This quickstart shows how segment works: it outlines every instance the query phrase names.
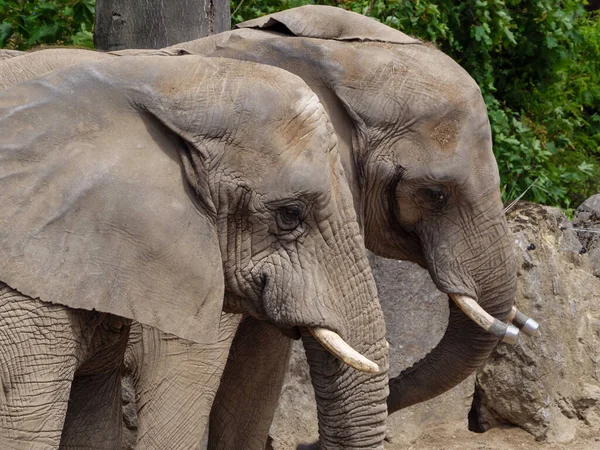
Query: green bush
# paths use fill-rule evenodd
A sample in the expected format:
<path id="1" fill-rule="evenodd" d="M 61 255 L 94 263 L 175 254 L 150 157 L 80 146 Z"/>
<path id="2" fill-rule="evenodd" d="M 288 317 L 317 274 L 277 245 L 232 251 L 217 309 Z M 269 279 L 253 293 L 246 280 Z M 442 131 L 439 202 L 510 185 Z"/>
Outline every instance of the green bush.
<path id="1" fill-rule="evenodd" d="M 44 44 L 61 45 L 72 45 L 93 48 L 93 37 L 92 32 L 94 20 L 95 0 L 0 0 L 0 48 L 23 50 Z"/>

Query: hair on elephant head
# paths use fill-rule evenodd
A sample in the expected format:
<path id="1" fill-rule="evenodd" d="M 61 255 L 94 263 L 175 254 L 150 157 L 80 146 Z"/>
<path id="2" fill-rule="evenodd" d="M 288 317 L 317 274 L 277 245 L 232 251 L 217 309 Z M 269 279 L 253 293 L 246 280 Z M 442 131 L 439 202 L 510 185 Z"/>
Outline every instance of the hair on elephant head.
<path id="1" fill-rule="evenodd" d="M 347 431 L 323 436 L 326 441 L 350 448 L 355 439 L 367 439 L 375 447 L 380 447 L 384 433 L 387 357 L 384 325 L 350 193 L 339 158 L 334 131 L 317 97 L 299 78 L 280 69 L 229 60 L 184 56 L 176 58 L 146 57 L 120 57 L 74 66 L 15 86 L 0 95 L 0 204 L 5 214 L 0 219 L 0 279 L 27 296 L 75 308 L 108 312 L 145 323 L 198 343 L 216 340 L 221 310 L 247 313 L 283 328 L 301 330 L 321 393 L 316 394 L 334 421 L 343 418 Z M 355 426 L 346 405 L 350 397 L 370 411 L 369 419 Z M 358 396 L 353 386 L 369 382 Z"/>
<path id="2" fill-rule="evenodd" d="M 319 96 L 330 116 L 338 137 L 342 162 L 352 190 L 367 248 L 384 257 L 414 261 L 427 268 L 435 284 L 461 307 L 450 301 L 450 318 L 446 333 L 437 347 L 418 363 L 390 380 L 389 412 L 435 397 L 462 381 L 484 361 L 502 336 L 514 332 L 514 328 L 501 322 L 507 319 L 516 295 L 516 265 L 500 197 L 498 168 L 492 151 L 491 132 L 481 92 L 472 78 L 456 63 L 437 49 L 365 17 L 334 7 L 306 6 L 267 16 L 238 25 L 241 29 L 178 45 L 192 52 L 248 60 L 281 67 L 301 76 Z M 473 317 L 493 335 L 468 318 Z"/>

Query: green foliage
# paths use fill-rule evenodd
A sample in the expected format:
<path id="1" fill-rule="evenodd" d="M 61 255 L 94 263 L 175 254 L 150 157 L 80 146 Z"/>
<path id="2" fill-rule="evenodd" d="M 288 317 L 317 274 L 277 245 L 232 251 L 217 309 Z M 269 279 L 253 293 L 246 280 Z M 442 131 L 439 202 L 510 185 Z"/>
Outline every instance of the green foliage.
<path id="1" fill-rule="evenodd" d="M 314 4 L 314 2 L 303 0 L 231 0 L 230 4 L 231 8 L 231 12 L 232 26 L 238 23 L 248 20 L 280 11 L 308 4 Z"/>
<path id="2" fill-rule="evenodd" d="M 458 2 L 454 0 L 336 0 L 314 1 L 275 0 L 232 1 L 232 9 L 239 8 L 233 19 L 234 23 L 302 4 L 330 4 L 364 14 L 413 36 L 432 42 L 462 65 L 480 85 L 487 105 L 494 139 L 494 149 L 499 165 L 504 199 L 509 200 L 518 196 L 533 184 L 524 198 L 534 201 L 568 208 L 600 190 L 600 17 L 585 12 L 581 0 L 469 0 Z"/>
<path id="3" fill-rule="evenodd" d="M 94 21 L 95 0 L 0 0 L 0 48 L 24 50 L 44 44 L 61 45 L 74 45 L 92 48 L 93 44 L 92 30 Z"/>
<path id="4" fill-rule="evenodd" d="M 480 85 L 487 105 L 494 139 L 494 150 L 499 164 L 504 200 L 511 200 L 534 184 L 523 198 L 568 208 L 600 190 L 600 16 L 584 12 L 582 0 L 381 0 L 231 0 L 232 24 L 278 11 L 307 4 L 324 4 L 337 6 L 369 16 L 403 32 L 434 43 L 464 67 Z M 0 0 L 0 47 L 23 49 L 42 44 L 91 46 L 95 0 Z"/>

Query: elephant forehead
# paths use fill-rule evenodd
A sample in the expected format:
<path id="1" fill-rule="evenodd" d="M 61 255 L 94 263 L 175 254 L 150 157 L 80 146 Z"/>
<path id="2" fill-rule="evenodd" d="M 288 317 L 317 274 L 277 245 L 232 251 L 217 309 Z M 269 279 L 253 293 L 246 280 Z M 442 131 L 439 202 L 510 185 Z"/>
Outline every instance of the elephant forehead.
<path id="1" fill-rule="evenodd" d="M 244 184 L 261 195 L 286 196 L 295 196 L 310 192 L 325 193 L 330 190 L 332 166 L 335 161 L 336 152 L 330 151 L 335 144 L 329 133 L 325 133 L 317 127 L 305 132 L 300 136 L 295 136 L 291 141 L 285 136 L 272 133 L 264 133 L 263 145 L 237 147 L 228 152 L 223 161 L 223 166 L 232 171 L 244 180 Z"/>
<path id="2" fill-rule="evenodd" d="M 286 106 L 284 111 L 280 111 L 277 116 L 272 117 L 273 122 L 267 122 L 262 129 L 250 123 L 236 139 L 237 144 L 227 156 L 227 166 L 244 176 L 252 186 L 258 190 L 275 192 L 283 190 L 293 192 L 304 192 L 308 187 L 319 190 L 327 190 L 331 182 L 331 165 L 338 153 L 334 151 L 337 141 L 336 136 L 323 108 L 315 94 L 301 96 Z"/>
<path id="3" fill-rule="evenodd" d="M 451 182 L 461 185 L 482 182 L 485 188 L 499 183 L 498 169 L 492 150 L 491 136 L 487 116 L 478 119 L 474 117 L 459 119 L 455 117 L 446 117 L 439 120 L 424 123 L 423 127 L 414 127 L 412 131 L 390 145 L 385 141 L 381 144 L 378 152 L 384 161 L 388 161 L 395 166 L 402 166 L 408 178 L 424 178 L 442 183 Z"/>
<path id="4" fill-rule="evenodd" d="M 327 194 L 331 188 L 331 167 L 328 160 L 300 157 L 298 158 L 290 158 L 283 160 L 275 168 L 259 175 L 257 179 L 257 189 L 266 195 L 271 194 L 285 196 L 294 196 L 312 193 L 317 194 Z"/>
<path id="5" fill-rule="evenodd" d="M 279 80 L 278 84 L 268 84 L 266 80 L 259 84 L 255 85 L 242 94 L 238 94 L 238 101 L 242 109 L 243 130 L 248 134 L 256 134 L 258 139 L 263 138 L 271 129 L 274 136 L 270 136 L 269 139 L 276 137 L 282 138 L 289 145 L 298 139 L 312 131 L 318 131 L 324 135 L 328 133 L 327 127 L 328 121 L 325 111 L 317 96 L 296 76 L 292 79 Z M 263 126 L 263 133 L 257 133 L 256 125 Z"/>

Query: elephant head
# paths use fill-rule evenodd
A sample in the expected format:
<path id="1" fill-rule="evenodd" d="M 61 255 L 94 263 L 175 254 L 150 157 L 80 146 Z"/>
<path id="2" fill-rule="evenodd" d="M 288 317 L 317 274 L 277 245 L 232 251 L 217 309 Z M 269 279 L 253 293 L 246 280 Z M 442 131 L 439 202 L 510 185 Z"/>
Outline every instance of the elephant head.
<path id="1" fill-rule="evenodd" d="M 20 83 L 0 94 L 0 202 L 0 279 L 27 296 L 72 307 L 107 312 L 142 322 L 198 343 L 216 340 L 221 310 L 249 314 L 303 336 L 321 410 L 323 448 L 354 448 L 367 442 L 372 448 L 382 448 L 387 390 L 387 354 L 384 323 L 347 182 L 338 155 L 335 134 L 317 97 L 299 78 L 280 69 L 237 61 L 185 56 L 176 58 L 146 57 L 109 58 L 59 70 L 41 78 Z"/>
<path id="2" fill-rule="evenodd" d="M 193 53 L 242 59 L 281 67 L 302 77 L 319 96 L 331 118 L 338 137 L 343 165 L 352 190 L 367 248 L 383 257 L 413 261 L 427 268 L 436 286 L 460 305 L 460 309 L 451 301 L 448 327 L 440 343 L 420 361 L 390 380 L 389 412 L 394 411 L 439 395 L 462 381 L 486 359 L 501 337 L 516 330 L 500 321 L 507 319 L 516 295 L 516 264 L 500 197 L 498 168 L 492 152 L 491 130 L 481 92 L 472 78 L 453 60 L 433 47 L 363 16 L 332 7 L 304 6 L 240 24 L 241 29 L 196 41 L 177 45 Z M 485 327 L 487 331 L 468 317 L 463 310 Z"/>

